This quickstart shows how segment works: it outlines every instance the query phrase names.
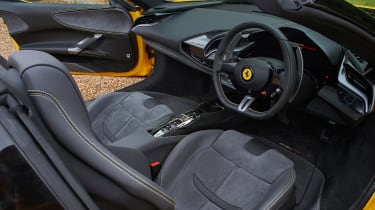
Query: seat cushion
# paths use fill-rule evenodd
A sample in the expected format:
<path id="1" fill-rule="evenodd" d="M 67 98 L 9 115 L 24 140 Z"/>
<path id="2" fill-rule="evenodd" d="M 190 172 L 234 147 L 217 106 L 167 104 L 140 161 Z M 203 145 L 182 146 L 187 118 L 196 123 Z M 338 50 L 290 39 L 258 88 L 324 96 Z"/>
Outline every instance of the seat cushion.
<path id="1" fill-rule="evenodd" d="M 162 104 L 152 97 L 149 96 L 140 92 L 133 92 L 129 93 L 125 92 L 119 92 L 110 94 L 100 97 L 96 100 L 88 105 L 88 109 L 94 130 L 98 136 L 104 143 L 113 142 L 138 130 L 143 129 L 145 130 L 154 128 L 168 122 L 174 115 L 172 111 L 166 105 Z"/>
<path id="2" fill-rule="evenodd" d="M 172 152 L 166 161 L 157 181 L 168 193 L 174 197 L 178 209 L 272 209 L 281 207 L 285 202 L 292 195 L 295 178 L 293 166 L 293 162 L 275 150 L 259 142 L 254 138 L 235 131 L 207 130 L 209 131 L 202 131 L 189 135 L 180 142 Z"/>
<path id="3" fill-rule="evenodd" d="M 196 108 L 196 104 L 185 99 L 160 93 L 124 92 L 115 92 L 103 96 L 87 104 L 87 107 L 91 122 L 95 132 L 100 140 L 104 143 L 114 142 L 121 138 L 122 138 L 140 130 L 150 130 L 158 127 L 168 122 L 174 116 Z"/>

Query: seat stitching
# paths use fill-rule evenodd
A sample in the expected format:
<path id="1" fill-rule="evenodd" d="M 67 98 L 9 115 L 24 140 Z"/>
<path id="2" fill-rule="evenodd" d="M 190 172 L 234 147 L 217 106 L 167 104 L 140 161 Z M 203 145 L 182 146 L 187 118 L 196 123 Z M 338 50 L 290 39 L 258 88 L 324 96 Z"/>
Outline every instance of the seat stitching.
<path id="1" fill-rule="evenodd" d="M 136 92 L 132 92 L 134 93 L 128 95 L 127 97 L 122 100 L 120 100 L 122 101 L 118 104 L 125 109 L 126 109 L 127 112 L 131 114 L 134 118 L 140 121 L 141 123 L 146 124 L 147 124 L 143 119 L 139 118 L 131 112 L 130 111 L 129 109 L 122 104 L 123 101 L 129 97 L 129 96 L 134 94 Z M 147 96 L 149 95 L 143 94 Z M 151 98 L 153 97 L 148 96 Z"/>
<path id="2" fill-rule="evenodd" d="M 290 189 L 290 188 L 293 184 L 295 179 L 295 172 L 293 169 L 293 172 L 291 180 L 289 182 L 277 196 L 271 200 L 270 204 L 266 207 L 266 209 L 270 209 L 282 196 L 286 191 Z M 256 177 L 261 180 L 265 182 L 265 183 L 272 184 L 270 183 L 246 170 L 241 167 L 231 160 L 225 156 L 220 152 L 213 146 L 212 145 L 212 149 L 217 152 L 217 153 L 221 155 L 228 160 L 232 162 L 237 166 L 255 177 Z"/>
<path id="3" fill-rule="evenodd" d="M 202 150 L 206 150 L 210 148 L 219 138 L 222 134 L 224 132 L 221 132 L 221 133 L 217 135 L 212 143 L 205 148 L 202 148 L 194 152 L 194 153 L 190 155 L 190 157 L 185 163 L 182 169 L 184 169 L 186 164 L 191 161 L 191 160 L 196 153 L 202 151 Z M 163 182 L 163 178 L 165 173 L 165 168 L 162 168 L 161 172 L 160 173 L 160 184 L 162 187 Z M 182 172 L 177 173 L 179 174 Z M 166 165 L 166 163 L 163 164 Z"/>
<path id="4" fill-rule="evenodd" d="M 105 125 L 105 121 L 106 117 L 110 111 L 110 108 L 114 107 L 111 105 L 107 107 L 106 107 L 101 114 L 98 115 L 91 123 L 93 127 L 94 131 L 96 129 L 95 127 L 98 127 L 99 131 L 96 132 L 96 136 L 103 136 L 107 141 L 112 142 L 116 141 L 117 139 L 115 136 L 110 133 L 111 132 L 106 130 L 108 130 Z M 86 106 L 87 108 L 89 107 L 87 106 Z M 102 119 L 100 120 L 97 119 Z M 89 113 L 90 115 L 90 112 Z M 97 123 L 97 126 L 96 125 Z"/>
<path id="5" fill-rule="evenodd" d="M 139 118 L 133 117 L 129 117 L 127 121 L 124 123 L 123 124 L 119 130 L 117 132 L 116 130 L 115 136 L 117 136 L 117 135 L 125 130 L 125 132 L 128 128 L 128 126 L 126 125 L 133 124 L 138 124 L 140 128 L 141 126 L 142 127 L 141 130 L 145 130 L 146 124 L 138 119 Z M 134 128 L 134 130 L 139 129 L 139 128 Z"/>
<path id="6" fill-rule="evenodd" d="M 251 172 L 246 170 L 246 169 L 242 167 L 232 160 L 219 151 L 213 146 L 212 145 L 212 149 L 224 158 L 231 162 L 236 166 L 239 168 L 243 169 L 245 171 L 255 177 L 264 182 L 268 184 L 272 184 L 262 178 L 256 175 Z"/>
<path id="7" fill-rule="evenodd" d="M 238 210 L 243 209 L 227 201 L 219 196 L 218 196 L 216 191 L 212 191 L 208 186 L 203 183 L 203 182 L 195 172 L 193 175 L 193 184 L 200 194 L 205 198 L 211 203 L 220 208 L 225 209 L 234 209 Z M 203 207 L 208 203 L 206 202 L 202 204 L 199 209 L 203 209 Z M 228 208 L 224 208 L 224 206 L 219 203 L 224 203 L 227 207 Z M 218 199 L 222 202 L 218 203 L 216 200 Z M 234 174 L 232 170 L 230 174 Z M 215 199 L 211 198 L 214 197 Z M 208 190 L 208 194 L 207 192 Z"/>
<path id="8" fill-rule="evenodd" d="M 223 183 L 213 192 L 216 194 L 224 184 L 225 182 L 230 176 L 231 175 L 235 172 L 234 171 L 237 167 L 234 165 L 233 167 L 225 177 Z M 205 204 L 206 206 L 206 203 L 204 203 L 201 207 L 200 209 L 202 209 Z M 201 194 L 205 197 L 207 196 L 202 193 Z M 196 170 L 194 172 L 196 175 Z M 197 174 L 196 176 L 199 178 Z M 214 202 L 209 201 L 212 203 Z M 207 199 L 209 200 L 208 197 Z M 214 204 L 217 206 L 215 203 Z"/>
<path id="9" fill-rule="evenodd" d="M 109 118 L 105 118 L 104 122 L 103 123 L 103 124 L 112 135 L 117 139 L 118 139 L 117 135 L 129 124 L 132 118 L 130 116 L 127 120 L 126 118 L 126 121 L 124 121 L 119 129 L 112 134 L 112 133 L 107 126 L 108 125 L 104 123 L 109 121 L 106 120 Z M 112 109 L 110 114 L 114 113 L 113 112 L 113 111 Z"/>
<path id="10" fill-rule="evenodd" d="M 103 151 L 99 148 L 85 136 L 81 130 L 76 126 L 57 99 L 51 94 L 45 91 L 39 90 L 28 90 L 30 96 L 37 96 L 42 97 L 53 103 L 59 112 L 72 130 L 92 149 L 98 154 L 108 161 L 109 163 L 142 186 L 154 193 L 173 206 L 175 205 L 172 198 L 153 186 L 148 184 L 147 182 L 137 175 L 131 171 L 127 169 L 118 162 L 110 157 Z"/>
<path id="11" fill-rule="evenodd" d="M 107 126 L 105 122 L 102 122 L 99 126 L 100 129 L 101 127 L 102 133 L 104 136 L 105 137 L 111 141 L 112 143 L 118 140 L 117 136 L 116 138 L 117 133 L 115 134 L 112 133 L 112 132 Z"/>
<path id="12" fill-rule="evenodd" d="M 182 169 L 184 169 L 185 165 L 189 162 L 190 162 L 194 155 L 198 152 L 203 150 L 207 150 L 210 146 L 212 146 L 221 135 L 222 133 L 218 135 L 212 143 L 211 145 L 207 145 L 207 147 L 206 148 L 202 148 L 194 152 L 194 153 L 190 155 L 190 157 L 185 163 Z M 163 168 L 162 169 L 160 173 L 160 185 L 164 184 L 163 183 L 163 179 L 165 172 L 163 172 L 167 169 Z M 165 166 L 167 162 L 165 162 L 164 164 Z M 182 172 L 178 173 L 179 174 Z M 168 159 L 167 160 L 168 162 Z"/>
<path id="13" fill-rule="evenodd" d="M 292 170 L 292 177 L 289 182 L 283 189 L 283 190 L 279 192 L 277 196 L 272 199 L 270 203 L 265 209 L 271 209 L 276 202 L 278 202 L 285 193 L 288 190 L 292 187 L 295 179 L 295 172 L 296 171 Z"/>
<path id="14" fill-rule="evenodd" d="M 193 153 L 190 157 L 186 162 L 181 170 L 181 171 L 175 176 L 178 177 L 178 175 L 183 173 L 183 172 L 187 170 L 187 167 L 185 167 L 188 163 L 192 162 L 194 158 L 195 158 L 198 153 L 201 154 L 199 153 L 205 152 L 203 151 L 210 149 L 208 148 L 204 148 L 200 149 Z M 169 188 L 170 189 L 171 189 L 181 181 L 179 180 L 175 180 Z M 161 179 L 161 183 L 162 185 L 162 181 Z"/>

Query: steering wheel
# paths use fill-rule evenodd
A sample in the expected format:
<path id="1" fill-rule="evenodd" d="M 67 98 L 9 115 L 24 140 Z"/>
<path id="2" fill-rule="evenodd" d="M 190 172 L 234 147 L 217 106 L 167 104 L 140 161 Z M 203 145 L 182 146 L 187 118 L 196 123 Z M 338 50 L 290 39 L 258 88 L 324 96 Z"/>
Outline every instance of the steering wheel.
<path id="1" fill-rule="evenodd" d="M 247 22 L 237 26 L 227 33 L 220 43 L 214 59 L 213 70 L 213 79 L 215 90 L 221 103 L 226 107 L 233 110 L 255 119 L 267 119 L 273 116 L 286 106 L 289 100 L 295 91 L 295 86 L 297 79 L 297 73 L 296 58 L 291 45 L 286 37 L 280 30 L 273 26 L 261 23 L 251 22 Z M 283 61 L 274 58 L 264 57 L 239 58 L 234 55 L 235 47 L 246 29 L 262 29 L 272 35 L 277 41 L 281 48 L 283 57 Z M 239 92 L 242 99 L 240 103 L 233 102 L 224 92 L 223 85 L 223 80 L 227 81 Z M 270 106 L 259 111 L 252 107 L 257 100 L 270 100 Z"/>

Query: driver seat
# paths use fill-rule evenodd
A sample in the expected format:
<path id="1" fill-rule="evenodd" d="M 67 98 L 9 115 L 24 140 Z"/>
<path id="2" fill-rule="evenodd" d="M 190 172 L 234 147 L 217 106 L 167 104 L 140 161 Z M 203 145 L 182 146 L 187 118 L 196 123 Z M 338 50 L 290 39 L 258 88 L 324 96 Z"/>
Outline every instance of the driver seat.
<path id="1" fill-rule="evenodd" d="M 95 201 L 100 200 L 100 193 L 104 196 L 116 192 L 110 199 L 111 204 L 96 203 L 101 209 L 233 209 L 279 209 L 288 208 L 293 204 L 295 177 L 293 162 L 274 149 L 264 144 L 256 138 L 231 130 L 227 131 L 217 130 L 206 130 L 187 135 L 175 147 L 164 163 L 161 171 L 155 182 L 145 176 L 111 153 L 101 142 L 94 133 L 85 104 L 75 83 L 69 72 L 61 63 L 51 56 L 45 53 L 34 51 L 20 51 L 11 55 L 8 62 L 9 66 L 17 70 L 38 113 L 57 141 L 76 158 L 93 171 L 80 180 L 84 185 L 87 180 L 99 175 L 107 180 L 85 185 L 89 192 L 94 195 Z"/>

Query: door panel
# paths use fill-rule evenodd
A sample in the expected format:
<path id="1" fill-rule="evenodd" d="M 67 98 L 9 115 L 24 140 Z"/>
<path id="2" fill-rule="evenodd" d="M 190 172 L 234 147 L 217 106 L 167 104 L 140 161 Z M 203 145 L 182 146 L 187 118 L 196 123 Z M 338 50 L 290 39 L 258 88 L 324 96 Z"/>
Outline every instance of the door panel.
<path id="1" fill-rule="evenodd" d="M 58 22 L 63 25 L 69 28 L 86 31 L 98 33 L 113 34 L 123 35 L 129 33 L 132 25 L 132 19 L 122 11 L 117 9 L 106 8 L 104 9 L 92 9 L 78 10 L 62 11 L 58 11 L 53 14 L 53 18 Z"/>
<path id="2" fill-rule="evenodd" d="M 128 12 L 121 9 L 111 7 L 107 5 L 48 4 L 4 2 L 0 1 L 0 15 L 4 20 L 8 27 L 11 35 L 19 45 L 20 49 L 26 49 L 39 50 L 51 53 L 66 64 L 71 71 L 86 72 L 125 72 L 129 71 L 136 65 L 138 52 L 135 35 L 131 33 L 132 20 Z"/>

